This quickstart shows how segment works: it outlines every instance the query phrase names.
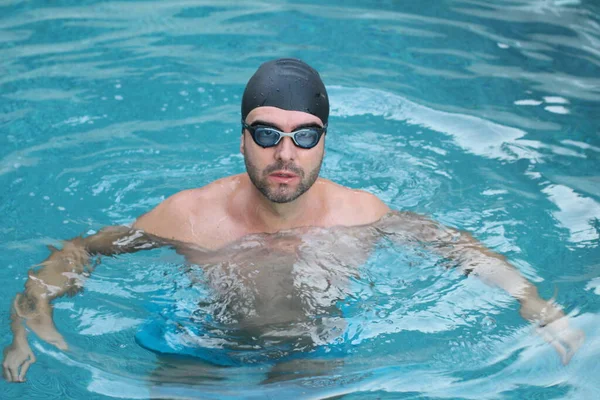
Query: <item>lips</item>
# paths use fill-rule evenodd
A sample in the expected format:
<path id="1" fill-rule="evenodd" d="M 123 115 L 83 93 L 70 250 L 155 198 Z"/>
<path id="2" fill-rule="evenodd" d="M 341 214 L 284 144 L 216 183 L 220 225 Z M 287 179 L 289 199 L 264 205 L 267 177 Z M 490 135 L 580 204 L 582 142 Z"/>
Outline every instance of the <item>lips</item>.
<path id="1" fill-rule="evenodd" d="M 297 177 L 297 175 L 291 172 L 287 171 L 276 171 L 272 173 L 271 172 L 270 176 L 287 179 L 291 179 Z"/>
<path id="2" fill-rule="evenodd" d="M 299 176 L 291 172 L 284 170 L 279 170 L 269 174 L 269 179 L 274 182 L 276 183 L 283 184 L 290 184 L 298 180 Z"/>

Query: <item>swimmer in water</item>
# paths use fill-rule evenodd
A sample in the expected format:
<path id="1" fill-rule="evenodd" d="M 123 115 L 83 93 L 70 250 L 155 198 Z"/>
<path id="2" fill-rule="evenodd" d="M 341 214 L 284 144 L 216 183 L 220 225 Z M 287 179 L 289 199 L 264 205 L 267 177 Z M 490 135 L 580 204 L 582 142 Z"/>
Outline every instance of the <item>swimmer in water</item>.
<path id="1" fill-rule="evenodd" d="M 519 302 L 521 316 L 538 324 L 543 337 L 554 346 L 564 363 L 568 363 L 583 341 L 583 333 L 571 328 L 563 312 L 552 302 L 541 299 L 535 286 L 521 275 L 504 257 L 484 247 L 467 233 L 443 226 L 419 214 L 393 211 L 377 197 L 364 191 L 347 188 L 319 177 L 328 127 L 329 101 L 326 89 L 317 71 L 298 59 L 278 59 L 262 64 L 248 82 L 242 98 L 240 150 L 244 157 L 246 173 L 220 179 L 204 187 L 178 192 L 136 220 L 132 227 L 107 227 L 93 235 L 65 241 L 62 249 L 51 248 L 51 253 L 38 270 L 31 270 L 23 292 L 16 296 L 11 311 L 12 342 L 4 351 L 3 372 L 5 379 L 12 382 L 22 382 L 35 357 L 28 343 L 26 327 L 57 348 L 65 350 L 68 346 L 52 320 L 52 299 L 77 293 L 93 269 L 92 256 L 109 256 L 170 245 L 186 257 L 190 264 L 201 266 L 216 299 L 209 311 L 223 324 L 231 324 L 257 341 L 294 334 L 276 329 L 286 323 L 300 329 L 296 337 L 315 339 L 309 323 L 311 315 L 335 314 L 335 303 L 349 294 L 347 280 L 367 258 L 371 249 L 384 236 L 401 243 L 417 243 L 454 262 L 462 273 L 477 277 L 490 285 L 502 288 Z M 320 254 L 332 254 L 326 268 L 320 265 Z M 222 284 L 228 278 L 229 286 Z"/>

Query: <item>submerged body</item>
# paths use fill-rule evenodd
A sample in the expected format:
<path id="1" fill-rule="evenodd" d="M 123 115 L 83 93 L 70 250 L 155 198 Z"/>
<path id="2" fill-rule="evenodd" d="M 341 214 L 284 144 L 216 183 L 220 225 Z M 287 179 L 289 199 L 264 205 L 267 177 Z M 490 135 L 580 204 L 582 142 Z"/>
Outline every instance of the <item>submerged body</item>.
<path id="1" fill-rule="evenodd" d="M 277 363 L 293 358 L 304 357 L 325 349 L 330 353 L 335 340 L 345 333 L 346 323 L 337 304 L 354 296 L 352 280 L 360 279 L 359 270 L 371 251 L 373 242 L 380 236 L 371 227 L 299 228 L 271 234 L 251 234 L 215 252 L 186 246 L 178 246 L 177 250 L 185 256 L 188 263 L 187 276 L 200 294 L 196 306 L 191 306 L 184 313 L 166 310 L 159 310 L 160 317 L 154 318 L 140 330 L 136 337 L 140 345 L 159 354 L 189 355 L 209 363 L 222 366 L 239 365 L 250 362 Z"/>
<path id="2" fill-rule="evenodd" d="M 330 312 L 335 303 L 348 295 L 349 278 L 358 276 L 358 269 L 368 256 L 373 238 L 372 232 L 366 228 L 359 232 L 352 232 L 348 229 L 302 228 L 270 234 L 249 235 L 219 251 L 211 253 L 208 258 L 206 254 L 196 255 L 193 251 L 186 254 L 188 261 L 199 266 L 190 272 L 192 280 L 207 286 L 212 294 L 213 305 L 210 314 L 218 323 L 235 324 L 244 330 L 261 330 L 261 335 L 272 326 L 289 323 L 303 322 L 308 318 Z"/>

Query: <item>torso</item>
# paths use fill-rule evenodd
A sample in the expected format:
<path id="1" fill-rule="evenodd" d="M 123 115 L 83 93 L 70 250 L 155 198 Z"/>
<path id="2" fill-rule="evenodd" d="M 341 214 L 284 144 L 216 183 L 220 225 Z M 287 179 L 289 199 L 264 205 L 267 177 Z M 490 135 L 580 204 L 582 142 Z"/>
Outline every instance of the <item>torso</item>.
<path id="1" fill-rule="evenodd" d="M 138 220 L 134 226 L 149 233 L 189 245 L 179 246 L 178 251 L 185 255 L 190 264 L 201 266 L 196 278 L 212 289 L 212 300 L 203 302 L 204 314 L 219 322 L 262 337 L 282 334 L 274 331 L 283 326 L 286 334 L 313 337 L 311 330 L 318 329 L 313 316 L 335 313 L 335 304 L 347 295 L 350 277 L 357 274 L 357 267 L 364 263 L 377 236 L 367 225 L 380 219 L 389 209 L 374 196 L 342 187 L 320 178 L 311 189 L 314 200 L 301 221 L 288 229 L 270 232 L 254 223 L 242 210 L 245 194 L 251 185 L 246 173 L 219 180 L 203 188 L 190 190 L 178 193 Z M 299 329 L 303 332 L 290 333 L 288 329 Z"/>
<path id="2" fill-rule="evenodd" d="M 274 338 L 289 338 L 295 341 L 302 337 L 313 342 L 317 331 L 321 332 L 324 323 L 338 328 L 331 333 L 341 334 L 345 325 L 336 307 L 338 302 L 352 295 L 351 280 L 359 276 L 359 268 L 367 259 L 378 236 L 374 229 L 362 227 L 301 228 L 270 234 L 250 234 L 216 251 L 208 251 L 200 248 L 184 247 L 177 248 L 192 266 L 191 271 L 192 280 L 209 288 L 211 295 L 199 304 L 201 316 L 210 316 L 211 324 L 234 329 L 249 336 L 266 340 Z M 324 342 L 331 338 L 322 337 Z"/>

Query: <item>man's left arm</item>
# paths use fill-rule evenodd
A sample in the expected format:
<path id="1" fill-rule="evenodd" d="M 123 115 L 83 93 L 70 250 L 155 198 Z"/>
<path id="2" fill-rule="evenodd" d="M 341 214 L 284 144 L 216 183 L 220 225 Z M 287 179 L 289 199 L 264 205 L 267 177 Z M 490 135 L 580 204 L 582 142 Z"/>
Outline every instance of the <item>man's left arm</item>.
<path id="1" fill-rule="evenodd" d="M 560 355 L 565 365 L 581 345 L 584 339 L 583 332 L 570 328 L 568 320 L 562 310 L 554 303 L 541 298 L 535 285 L 528 280 L 503 256 L 488 249 L 468 233 L 439 224 L 423 216 L 409 212 L 392 212 L 372 226 L 381 233 L 403 243 L 421 243 L 443 257 L 453 261 L 463 274 L 476 276 L 488 285 L 502 288 L 520 302 L 520 313 L 526 320 L 538 323 L 540 335 L 553 346 Z"/>

